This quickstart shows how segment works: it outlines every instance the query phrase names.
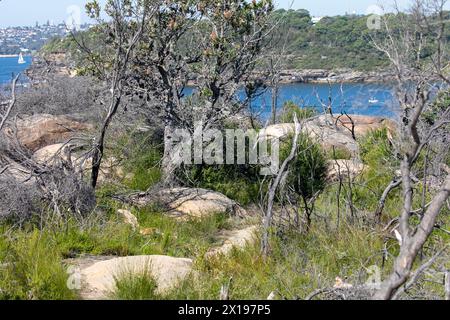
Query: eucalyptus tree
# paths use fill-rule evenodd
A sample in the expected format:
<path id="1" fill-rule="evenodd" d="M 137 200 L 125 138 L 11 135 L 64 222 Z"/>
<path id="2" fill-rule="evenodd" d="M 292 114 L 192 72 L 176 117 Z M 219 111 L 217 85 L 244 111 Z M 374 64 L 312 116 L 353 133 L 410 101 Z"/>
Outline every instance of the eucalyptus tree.
<path id="1" fill-rule="evenodd" d="M 395 231 L 400 243 L 400 251 L 394 263 L 394 269 L 375 296 L 376 299 L 391 299 L 397 291 L 410 277 L 417 256 L 435 228 L 438 217 L 450 195 L 450 170 L 445 162 L 449 154 L 450 110 L 449 100 L 441 98 L 448 92 L 450 83 L 449 70 L 449 44 L 445 33 L 449 26 L 449 12 L 444 11 L 447 0 L 415 0 L 408 13 L 399 12 L 383 16 L 381 20 L 385 34 L 381 39 L 374 35 L 373 40 L 375 47 L 385 54 L 389 60 L 395 77 L 395 94 L 398 118 L 398 132 L 393 141 L 397 157 L 400 161 L 400 173 L 386 190 L 384 198 L 393 188 L 402 187 L 402 208 Z M 423 190 L 421 194 L 415 192 L 419 187 Z M 434 181 L 430 182 L 430 176 L 434 176 Z M 428 195 L 432 201 L 426 201 Z M 433 191 L 432 186 L 438 191 Z"/>
<path id="2" fill-rule="evenodd" d="M 165 128 L 165 149 L 163 161 L 164 181 L 169 184 L 173 182 L 176 167 L 172 158 L 173 136 L 175 129 L 187 129 L 194 133 L 194 124 L 201 124 L 201 129 L 221 128 L 225 119 L 238 113 L 247 107 L 252 98 L 250 93 L 243 101 L 239 99 L 240 90 L 247 88 L 246 92 L 255 93 L 264 82 L 255 75 L 255 70 L 261 61 L 265 38 L 271 31 L 269 16 L 273 9 L 272 0 L 263 0 L 250 2 L 242 0 L 178 0 L 176 1 L 162 1 L 160 9 L 148 22 L 133 64 L 133 71 L 136 76 L 135 90 L 148 99 L 147 108 L 149 113 L 160 118 Z M 188 86 L 192 93 L 186 97 Z"/>
<path id="3" fill-rule="evenodd" d="M 105 42 L 102 47 L 104 56 L 98 54 L 94 54 L 90 49 L 80 44 L 80 48 L 84 49 L 97 72 L 109 86 L 110 92 L 106 115 L 103 119 L 98 136 L 96 137 L 92 151 L 91 187 L 96 187 L 104 151 L 105 139 L 107 131 L 122 102 L 123 97 L 126 92 L 126 83 L 130 76 L 129 68 L 131 60 L 137 45 L 143 36 L 145 27 L 148 17 L 153 16 L 159 7 L 152 4 L 155 2 L 143 0 L 134 1 L 128 0 L 108 0 L 105 7 L 105 12 L 110 19 L 106 21 L 101 19 L 101 7 L 97 1 L 90 2 L 85 6 L 91 18 L 97 19 L 98 25 L 95 31 L 102 33 Z"/>
<path id="4" fill-rule="evenodd" d="M 165 129 L 165 151 L 162 165 L 166 183 L 173 183 L 175 166 L 172 158 L 173 134 L 176 129 L 188 129 L 193 131 L 194 123 L 202 123 L 202 128 L 220 127 L 224 119 L 237 113 L 245 108 L 251 100 L 249 96 L 243 101 L 238 98 L 241 88 L 252 87 L 246 92 L 256 92 L 262 81 L 255 76 L 254 71 L 260 61 L 264 38 L 271 32 L 269 17 L 274 5 L 271 0 L 248 1 L 240 0 L 177 0 L 173 1 L 109 0 L 104 8 L 107 18 L 102 19 L 102 8 L 96 0 L 91 2 L 86 6 L 90 15 L 98 20 L 99 24 L 96 28 L 102 35 L 102 50 L 96 52 L 85 47 L 83 52 L 88 53 L 86 60 L 99 76 L 110 84 L 111 92 L 109 108 L 93 152 L 92 186 L 95 186 L 101 161 L 106 130 L 118 109 L 124 94 L 137 95 L 144 103 L 144 110 L 150 118 L 159 118 Z M 186 98 L 187 85 L 192 86 L 193 94 Z M 85 46 L 79 40 L 80 48 Z"/>

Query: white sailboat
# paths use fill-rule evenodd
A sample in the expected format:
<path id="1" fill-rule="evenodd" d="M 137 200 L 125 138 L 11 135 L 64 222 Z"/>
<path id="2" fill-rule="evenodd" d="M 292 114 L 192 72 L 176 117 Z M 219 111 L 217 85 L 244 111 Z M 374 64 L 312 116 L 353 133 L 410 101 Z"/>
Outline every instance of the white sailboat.
<path id="1" fill-rule="evenodd" d="M 26 62 L 21 52 L 19 55 L 18 64 L 25 64 Z"/>
<path id="2" fill-rule="evenodd" d="M 374 97 L 373 97 L 369 99 L 369 104 L 374 104 L 379 103 L 379 100 Z"/>

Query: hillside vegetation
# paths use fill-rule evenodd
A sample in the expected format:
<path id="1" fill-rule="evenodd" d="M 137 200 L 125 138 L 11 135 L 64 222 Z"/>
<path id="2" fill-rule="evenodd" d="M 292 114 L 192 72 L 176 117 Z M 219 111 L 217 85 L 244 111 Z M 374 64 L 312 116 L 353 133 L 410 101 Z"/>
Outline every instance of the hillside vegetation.
<path id="1" fill-rule="evenodd" d="M 325 18 L 314 26 L 307 11 L 275 11 L 271 0 L 205 0 L 143 1 L 109 0 L 105 9 L 96 1 L 87 2 L 88 15 L 98 22 L 90 31 L 48 43 L 31 73 L 31 88 L 16 92 L 17 78 L 0 104 L 0 299 L 18 300 L 111 299 L 137 300 L 180 299 L 278 299 L 282 300 L 347 299 L 450 299 L 450 137 L 448 13 L 438 6 L 416 8 L 409 14 L 400 13 L 383 16 L 385 29 L 371 32 L 363 28 L 366 17 L 352 16 Z M 268 121 L 252 110 L 251 104 L 263 90 L 276 90 L 280 84 L 278 77 L 283 68 L 387 68 L 395 77 L 392 105 L 396 111 L 392 119 L 334 112 L 331 101 L 323 101 L 323 113 L 288 102 Z M 285 56 L 275 54 L 284 35 L 288 36 Z"/>

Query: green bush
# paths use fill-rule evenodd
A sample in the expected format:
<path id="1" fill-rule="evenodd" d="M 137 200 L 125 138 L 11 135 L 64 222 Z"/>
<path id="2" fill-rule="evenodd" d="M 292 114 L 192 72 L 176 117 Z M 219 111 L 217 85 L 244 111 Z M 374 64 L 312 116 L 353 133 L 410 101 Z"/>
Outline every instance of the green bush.
<path id="1" fill-rule="evenodd" d="M 243 165 L 219 165 L 215 166 L 199 165 L 189 167 L 187 173 L 188 177 L 184 180 L 189 186 L 213 190 L 221 193 L 243 205 L 247 205 L 251 203 L 255 203 L 258 199 L 260 185 L 259 166 Z"/>
<path id="2" fill-rule="evenodd" d="M 354 185 L 354 201 L 358 206 L 370 211 L 374 211 L 384 190 L 392 180 L 395 175 L 395 171 L 399 166 L 399 161 L 395 156 L 395 152 L 389 141 L 387 129 L 381 129 L 368 134 L 359 142 L 361 153 L 361 158 L 363 162 L 367 167 L 363 174 L 361 184 Z M 398 190 L 394 190 L 390 195 L 386 204 L 386 211 L 395 210 L 397 204 L 395 200 L 399 195 Z"/>
<path id="3" fill-rule="evenodd" d="M 162 174 L 159 166 L 161 159 L 161 155 L 159 151 L 152 147 L 148 147 L 141 151 L 141 154 L 137 154 L 132 158 L 127 166 L 132 174 L 132 177 L 125 183 L 128 187 L 134 190 L 141 190 L 145 191 L 160 181 Z"/>
<path id="4" fill-rule="evenodd" d="M 126 187 L 135 190 L 145 191 L 160 181 L 162 176 L 160 165 L 163 155 L 163 151 L 157 140 L 154 133 L 128 133 L 122 134 L 116 139 L 116 145 L 111 152 L 117 159 L 124 159 L 124 170 L 129 173 L 123 182 Z"/>
<path id="5" fill-rule="evenodd" d="M 294 114 L 296 114 L 299 121 L 300 120 L 308 119 L 318 114 L 315 108 L 311 107 L 304 107 L 302 108 L 293 102 L 289 101 L 284 104 L 284 105 L 279 116 L 279 122 L 282 123 L 292 123 L 294 118 Z"/>
<path id="6" fill-rule="evenodd" d="M 352 155 L 350 151 L 347 149 L 337 147 L 333 150 L 326 150 L 326 158 L 330 160 L 350 160 L 352 159 Z"/>
<path id="7" fill-rule="evenodd" d="M 289 173 L 286 184 L 293 187 L 297 194 L 305 199 L 309 199 L 314 196 L 317 192 L 321 192 L 325 188 L 327 171 L 328 167 L 325 155 L 321 148 L 318 144 L 311 140 L 308 135 L 302 133 L 299 135 L 297 151 L 295 158 L 289 165 Z M 280 153 L 281 163 L 287 158 L 291 151 L 292 147 L 292 138 L 289 138 L 290 142 L 282 146 Z"/>

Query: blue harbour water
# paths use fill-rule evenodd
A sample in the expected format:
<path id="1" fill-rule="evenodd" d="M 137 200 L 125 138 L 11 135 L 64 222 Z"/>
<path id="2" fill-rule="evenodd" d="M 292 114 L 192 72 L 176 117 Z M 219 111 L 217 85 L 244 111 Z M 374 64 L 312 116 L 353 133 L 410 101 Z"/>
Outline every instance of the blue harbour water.
<path id="1" fill-rule="evenodd" d="M 329 105 L 331 100 L 332 109 L 334 114 L 339 114 L 343 113 L 385 117 L 394 117 L 396 113 L 396 106 L 393 101 L 393 86 L 389 84 L 375 83 L 368 83 L 324 84 L 315 84 L 296 83 L 281 85 L 278 94 L 278 102 L 277 106 L 280 110 L 287 101 L 291 101 L 302 107 L 311 107 L 315 108 L 320 112 L 324 112 L 324 105 L 325 109 Z M 272 95 L 270 90 L 267 90 L 258 96 L 251 104 L 251 109 L 254 114 L 258 114 L 264 119 L 268 119 L 271 113 Z M 188 89 L 184 92 L 188 95 L 192 94 L 192 89 Z M 241 99 L 245 99 L 245 93 L 239 93 Z"/>
<path id="2" fill-rule="evenodd" d="M 358 83 L 338 84 L 298 84 L 288 84 L 280 86 L 278 101 L 278 107 L 281 108 L 286 101 L 292 101 L 302 107 L 316 107 L 319 111 L 323 111 L 323 105 L 329 105 L 329 97 L 331 97 L 333 111 L 336 115 L 342 112 L 353 114 L 390 117 L 394 116 L 395 111 L 395 107 L 392 102 L 392 87 L 388 84 L 362 84 Z M 25 57 L 26 64 L 19 65 L 17 57 L 0 58 L 0 85 L 4 85 L 11 81 L 13 75 L 23 71 L 30 66 L 32 59 L 29 55 Z M 252 111 L 261 115 L 262 118 L 268 118 L 270 114 L 271 104 L 271 92 L 267 91 L 252 102 Z M 191 90 L 187 89 L 185 94 L 190 94 Z M 26 78 L 22 77 L 21 81 L 26 82 Z"/>
<path id="3" fill-rule="evenodd" d="M 326 107 L 330 104 L 330 96 L 333 112 L 337 114 L 343 113 L 390 117 L 394 116 L 395 112 L 395 107 L 393 104 L 393 93 L 392 86 L 388 84 L 376 84 L 372 83 L 368 84 L 358 83 L 336 84 L 300 84 L 289 84 L 281 86 L 278 97 L 278 108 L 282 107 L 286 101 L 291 101 L 302 107 L 315 107 L 319 112 L 323 112 Z M 262 114 L 263 118 L 268 116 L 270 113 L 272 97 L 271 92 L 267 92 L 259 98 L 251 105 L 253 110 Z"/>
<path id="4" fill-rule="evenodd" d="M 18 64 L 18 57 L 0 57 L 0 85 L 4 85 L 11 82 L 14 76 L 25 71 L 31 64 L 32 60 L 32 56 L 24 56 L 25 64 Z M 26 81 L 25 77 L 21 77 L 21 81 Z"/>

